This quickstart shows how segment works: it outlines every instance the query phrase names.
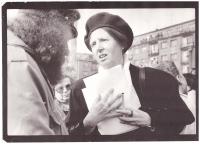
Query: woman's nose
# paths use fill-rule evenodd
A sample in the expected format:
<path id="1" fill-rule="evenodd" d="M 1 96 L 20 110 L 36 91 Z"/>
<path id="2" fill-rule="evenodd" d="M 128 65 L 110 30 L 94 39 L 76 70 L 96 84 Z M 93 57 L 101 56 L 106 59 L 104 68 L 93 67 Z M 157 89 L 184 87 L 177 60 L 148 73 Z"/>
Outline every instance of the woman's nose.
<path id="1" fill-rule="evenodd" d="M 98 43 L 97 46 L 97 51 L 98 53 L 102 53 L 102 52 L 104 49 L 100 43 Z"/>
<path id="2" fill-rule="evenodd" d="M 102 47 L 98 49 L 98 52 L 101 53 L 103 52 L 104 48 L 102 48 Z"/>

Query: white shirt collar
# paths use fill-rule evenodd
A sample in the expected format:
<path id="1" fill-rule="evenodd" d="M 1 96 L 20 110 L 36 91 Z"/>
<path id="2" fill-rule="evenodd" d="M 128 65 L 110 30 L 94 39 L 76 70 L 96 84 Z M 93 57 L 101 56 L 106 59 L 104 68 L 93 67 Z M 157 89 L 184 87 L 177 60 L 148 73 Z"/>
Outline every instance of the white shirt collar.
<path id="1" fill-rule="evenodd" d="M 124 72 L 125 76 L 130 87 L 134 89 L 132 82 L 132 81 L 129 68 L 130 66 L 130 62 L 127 58 L 126 60 L 126 56 L 124 56 L 123 60 L 124 58 L 124 65 L 123 63 L 122 68 Z M 98 72 L 102 72 L 108 70 L 103 68 L 104 67 L 99 66 L 98 71 Z"/>
<path id="2" fill-rule="evenodd" d="M 122 66 L 123 70 L 127 70 L 126 71 L 128 70 L 129 71 L 130 62 L 127 58 L 126 60 L 126 56 L 125 54 L 123 58 L 124 64 Z M 99 65 L 98 70 L 98 72 L 103 72 L 101 71 L 108 70 Z"/>

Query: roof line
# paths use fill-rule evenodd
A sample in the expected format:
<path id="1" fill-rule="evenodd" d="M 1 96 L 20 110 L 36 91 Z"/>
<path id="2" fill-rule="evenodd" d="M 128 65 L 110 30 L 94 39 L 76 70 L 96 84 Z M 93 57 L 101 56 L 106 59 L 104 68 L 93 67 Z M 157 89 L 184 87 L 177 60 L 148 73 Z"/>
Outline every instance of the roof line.
<path id="1" fill-rule="evenodd" d="M 136 37 L 137 37 L 147 34 L 151 33 L 162 30 L 167 29 L 171 27 L 177 26 L 181 24 L 183 24 L 194 21 L 196 19 L 194 19 L 180 23 L 172 25 L 159 29 L 158 29 L 148 32 L 135 36 Z"/>

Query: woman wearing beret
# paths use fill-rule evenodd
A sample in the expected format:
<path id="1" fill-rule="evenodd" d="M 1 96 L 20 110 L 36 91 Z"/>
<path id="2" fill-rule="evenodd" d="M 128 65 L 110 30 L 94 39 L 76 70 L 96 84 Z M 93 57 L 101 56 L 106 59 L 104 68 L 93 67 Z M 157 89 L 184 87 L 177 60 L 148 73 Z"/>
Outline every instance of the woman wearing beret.
<path id="1" fill-rule="evenodd" d="M 138 109 L 130 109 L 125 107 L 121 107 L 122 103 L 121 99 L 123 94 L 118 94 L 113 98 L 109 100 L 109 96 L 113 95 L 113 89 L 109 90 L 104 96 L 96 99 L 94 104 L 90 110 L 88 108 L 82 90 L 87 87 L 82 79 L 77 81 L 72 88 L 70 103 L 70 110 L 69 129 L 70 135 L 80 136 L 81 135 L 90 135 L 90 140 L 101 135 L 98 126 L 102 121 L 108 118 L 117 117 L 121 123 L 134 126 L 137 126 L 130 131 L 119 134 L 115 134 L 114 136 L 109 136 L 109 140 L 149 140 L 160 139 L 163 137 L 167 137 L 177 135 L 182 130 L 184 126 L 194 121 L 194 117 L 193 116 L 179 96 L 178 89 L 178 83 L 173 77 L 166 73 L 152 68 L 145 68 L 145 87 L 141 87 L 139 78 L 141 69 L 129 63 L 125 62 L 124 55 L 132 44 L 133 38 L 133 33 L 129 25 L 119 16 L 103 12 L 90 17 L 86 24 L 86 30 L 85 43 L 90 51 L 92 52 L 94 57 L 97 61 L 101 69 L 106 70 L 118 65 L 122 65 L 127 76 L 131 85 L 131 87 L 135 92 L 134 97 L 138 98 L 141 105 Z"/>

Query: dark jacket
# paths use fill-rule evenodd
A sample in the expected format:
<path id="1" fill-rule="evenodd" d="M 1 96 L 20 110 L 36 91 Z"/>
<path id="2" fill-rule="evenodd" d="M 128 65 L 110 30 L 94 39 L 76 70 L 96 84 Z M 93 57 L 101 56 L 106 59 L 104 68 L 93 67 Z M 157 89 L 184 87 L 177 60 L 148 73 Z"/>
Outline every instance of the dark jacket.
<path id="1" fill-rule="evenodd" d="M 146 112 L 150 115 L 151 119 L 151 128 L 141 128 L 135 131 L 134 131 L 120 135 L 119 136 L 131 136 L 134 141 L 134 135 L 138 140 L 142 140 L 151 139 L 145 137 L 154 135 L 158 139 L 160 137 L 164 137 L 176 135 L 182 130 L 184 126 L 193 122 L 194 118 L 192 114 L 187 107 L 179 95 L 178 88 L 178 84 L 176 80 L 172 76 L 165 72 L 156 69 L 150 68 L 145 68 L 145 88 L 141 88 L 139 81 L 139 68 L 130 64 L 129 70 L 130 68 L 132 83 L 136 91 L 140 101 L 141 105 L 140 109 Z M 88 112 L 88 109 L 82 93 L 81 89 L 85 88 L 85 85 L 82 79 L 73 84 L 70 101 L 70 119 L 69 121 L 70 135 L 84 135 L 83 123 L 82 122 Z M 93 136 L 100 135 L 97 129 L 91 134 Z M 117 134 L 112 140 L 119 139 Z M 143 93 L 140 91 L 143 90 Z"/>

